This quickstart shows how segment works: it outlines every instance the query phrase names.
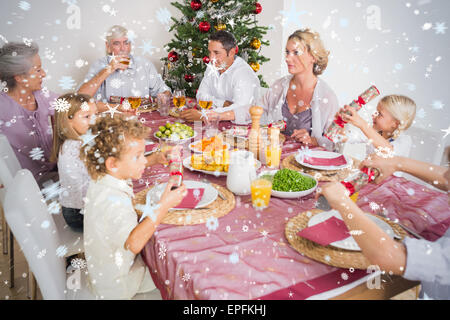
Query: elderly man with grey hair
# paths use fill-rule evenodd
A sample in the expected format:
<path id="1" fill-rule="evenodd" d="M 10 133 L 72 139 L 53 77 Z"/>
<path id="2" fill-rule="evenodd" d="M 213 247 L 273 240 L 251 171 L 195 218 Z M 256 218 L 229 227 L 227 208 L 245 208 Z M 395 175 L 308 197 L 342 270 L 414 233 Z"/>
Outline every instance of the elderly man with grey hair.
<path id="1" fill-rule="evenodd" d="M 154 66 L 151 62 L 139 56 L 135 56 L 131 54 L 132 44 L 128 37 L 128 30 L 123 27 L 117 25 L 110 28 L 106 37 L 106 56 L 95 62 L 90 69 L 84 83 L 79 87 L 79 92 L 92 96 L 97 100 L 106 103 L 110 103 L 112 95 L 125 98 L 130 97 L 143 97 L 148 98 L 163 93 L 170 95 L 170 89 L 164 82 Z M 101 103 L 99 106 L 102 109 Z"/>
<path id="2" fill-rule="evenodd" d="M 41 63 L 38 46 L 33 42 L 29 45 L 22 43 L 7 43 L 0 50 L 0 80 L 1 84 L 0 101 L 0 133 L 6 136 L 20 163 L 22 168 L 30 170 L 40 185 L 50 179 L 57 179 L 56 164 L 49 161 L 52 149 L 52 119 L 54 112 L 52 105 L 58 95 L 42 89 L 42 82 L 46 75 Z"/>

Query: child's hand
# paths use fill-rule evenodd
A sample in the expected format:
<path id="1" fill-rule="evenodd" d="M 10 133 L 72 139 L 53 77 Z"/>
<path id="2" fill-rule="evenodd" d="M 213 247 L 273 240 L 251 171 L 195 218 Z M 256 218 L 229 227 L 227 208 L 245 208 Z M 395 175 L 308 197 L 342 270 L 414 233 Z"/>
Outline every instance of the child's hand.
<path id="1" fill-rule="evenodd" d="M 398 170 L 397 166 L 400 160 L 396 157 L 391 158 L 387 158 L 381 157 L 375 154 L 372 154 L 367 157 L 367 159 L 362 162 L 360 166 L 363 167 L 368 167 L 377 169 L 380 173 L 380 176 L 375 179 L 374 183 L 380 183 L 391 175 Z"/>
<path id="2" fill-rule="evenodd" d="M 183 184 L 179 187 L 176 189 L 171 191 L 171 189 L 174 185 L 174 183 L 168 182 L 168 183 L 162 195 L 159 203 L 167 208 L 172 208 L 177 206 L 183 199 L 187 194 L 187 189 L 185 185 Z"/>
<path id="3" fill-rule="evenodd" d="M 363 119 L 360 116 L 357 111 L 356 111 L 352 108 L 350 106 L 346 105 L 341 111 L 346 111 L 350 113 L 351 113 L 351 115 L 347 115 L 345 112 L 342 116 L 343 120 L 361 129 L 363 126 L 367 125 L 367 122 Z"/>
<path id="4" fill-rule="evenodd" d="M 319 190 L 316 194 L 316 199 L 321 195 L 323 195 L 328 201 L 329 205 L 333 208 L 335 208 L 337 204 L 342 203 L 344 199 L 349 199 L 348 193 L 347 189 L 339 182 L 335 181 L 334 182 L 330 182 L 325 184 L 320 187 L 320 192 Z"/>

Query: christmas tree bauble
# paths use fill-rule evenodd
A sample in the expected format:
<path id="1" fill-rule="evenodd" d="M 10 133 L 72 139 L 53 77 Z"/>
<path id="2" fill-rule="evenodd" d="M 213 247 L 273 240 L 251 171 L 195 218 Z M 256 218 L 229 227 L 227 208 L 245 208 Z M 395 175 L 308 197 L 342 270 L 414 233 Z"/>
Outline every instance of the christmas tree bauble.
<path id="1" fill-rule="evenodd" d="M 226 24 L 221 23 L 216 26 L 215 27 L 215 28 L 217 31 L 226 30 Z"/>
<path id="2" fill-rule="evenodd" d="M 262 5 L 260 3 L 256 2 L 255 5 L 256 8 L 254 12 L 256 14 L 258 14 L 262 12 Z"/>
<path id="3" fill-rule="evenodd" d="M 210 22 L 205 21 L 201 21 L 203 22 L 200 22 L 199 26 L 199 30 L 204 33 L 208 32 L 209 31 L 211 27 L 209 23 Z"/>
<path id="4" fill-rule="evenodd" d="M 204 58 L 203 56 L 203 61 L 206 65 L 207 64 L 211 61 L 210 60 L 209 56 L 205 56 Z"/>
<path id="5" fill-rule="evenodd" d="M 168 57 L 169 61 L 173 62 L 177 62 L 179 58 L 178 53 L 174 51 L 171 51 L 168 55 Z"/>
<path id="6" fill-rule="evenodd" d="M 211 0 L 212 3 L 214 3 L 218 2 L 218 0 Z"/>
<path id="7" fill-rule="evenodd" d="M 192 0 L 190 6 L 191 4 L 191 8 L 195 11 L 196 11 L 202 8 L 202 3 L 198 0 Z"/>
<path id="8" fill-rule="evenodd" d="M 255 62 L 252 62 L 248 64 L 252 67 L 251 68 L 256 72 L 259 71 L 260 67 L 259 63 Z"/>
<path id="9" fill-rule="evenodd" d="M 261 46 L 261 41 L 259 39 L 255 38 L 251 41 L 251 44 L 250 44 L 252 48 L 256 50 L 260 48 Z"/>
<path id="10" fill-rule="evenodd" d="M 186 82 L 190 82 L 189 83 L 194 81 L 194 76 L 190 74 L 186 74 L 184 77 Z"/>

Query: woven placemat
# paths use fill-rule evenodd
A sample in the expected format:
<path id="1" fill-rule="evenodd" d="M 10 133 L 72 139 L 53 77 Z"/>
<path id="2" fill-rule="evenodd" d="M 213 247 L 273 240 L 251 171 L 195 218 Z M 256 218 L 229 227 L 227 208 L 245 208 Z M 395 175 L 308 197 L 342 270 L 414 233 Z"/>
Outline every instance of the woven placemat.
<path id="1" fill-rule="evenodd" d="M 289 220 L 285 228 L 285 234 L 286 238 L 292 247 L 298 252 L 312 259 L 331 266 L 342 268 L 367 269 L 372 263 L 359 251 L 351 251 L 329 246 L 322 246 L 314 242 L 296 235 L 299 231 L 307 227 L 309 219 L 323 210 L 313 209 L 312 210 L 304 212 Z M 401 242 L 407 234 L 403 229 L 396 224 L 388 220 L 378 216 L 375 216 L 389 224 L 397 235 L 401 236 L 402 240 L 395 240 Z"/>
<path id="2" fill-rule="evenodd" d="M 295 154 L 289 156 L 282 160 L 281 165 L 282 168 L 290 169 L 296 171 L 302 172 L 310 175 L 314 177 L 319 181 L 325 182 L 334 181 L 342 181 L 351 173 L 353 168 L 357 168 L 359 165 L 359 161 L 352 158 L 353 162 L 352 166 L 344 169 L 336 170 L 318 170 L 309 168 L 301 165 L 295 159 Z"/>
<path id="3" fill-rule="evenodd" d="M 213 217 L 218 218 L 224 216 L 234 209 L 235 205 L 235 198 L 234 194 L 224 187 L 211 183 L 210 185 L 212 186 L 222 193 L 226 200 L 221 199 L 219 195 L 214 202 L 205 207 L 210 209 L 192 210 L 174 210 L 167 213 L 162 220 L 162 223 L 176 225 L 188 225 L 205 224 L 209 218 Z M 153 188 L 145 189 L 135 195 L 134 204 L 145 204 L 147 192 Z M 137 209 L 135 209 L 140 216 L 141 212 Z"/>
<path id="4" fill-rule="evenodd" d="M 248 139 L 229 135 L 225 135 L 225 132 L 220 132 L 219 136 L 223 141 L 227 143 L 233 148 L 237 148 L 244 147 L 247 151 L 249 148 L 249 143 Z M 286 137 L 282 134 L 280 132 L 279 141 L 282 146 L 286 140 Z"/>

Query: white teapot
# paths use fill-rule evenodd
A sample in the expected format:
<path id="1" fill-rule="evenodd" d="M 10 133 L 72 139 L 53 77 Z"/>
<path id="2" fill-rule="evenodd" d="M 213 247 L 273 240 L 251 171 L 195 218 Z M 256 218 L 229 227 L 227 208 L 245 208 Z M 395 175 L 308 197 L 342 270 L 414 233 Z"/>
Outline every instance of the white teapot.
<path id="1" fill-rule="evenodd" d="M 227 188 L 232 192 L 237 195 L 249 195 L 251 192 L 251 183 L 256 177 L 256 172 L 254 154 L 248 151 L 240 150 L 238 151 L 230 152 L 230 163 L 227 178 Z"/>

